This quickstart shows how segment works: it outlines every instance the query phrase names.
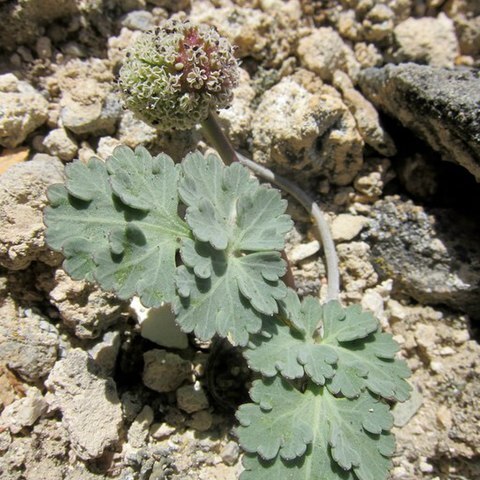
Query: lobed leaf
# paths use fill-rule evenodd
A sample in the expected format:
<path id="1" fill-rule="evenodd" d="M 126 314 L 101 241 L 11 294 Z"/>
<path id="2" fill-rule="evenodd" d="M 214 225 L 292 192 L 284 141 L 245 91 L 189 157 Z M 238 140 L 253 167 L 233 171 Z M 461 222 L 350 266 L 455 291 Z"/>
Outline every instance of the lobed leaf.
<path id="1" fill-rule="evenodd" d="M 236 415 L 241 425 L 236 430 L 241 446 L 246 452 L 259 454 L 259 458 L 247 456 L 244 463 L 246 470 L 241 476 L 242 480 L 266 480 L 282 478 L 313 480 L 356 478 L 360 480 L 385 479 L 390 465 L 389 457 L 393 454 L 394 448 L 393 438 L 388 432 L 393 425 L 393 419 L 388 406 L 380 402 L 365 391 L 358 399 L 335 398 L 326 388 L 309 383 L 304 392 L 300 392 L 284 380 L 277 378 L 254 382 L 251 392 L 253 403 L 241 406 Z"/>
<path id="2" fill-rule="evenodd" d="M 137 293 L 145 306 L 157 306 L 166 301 L 171 302 L 176 296 L 174 279 L 176 266 L 175 256 L 182 239 L 190 236 L 189 228 L 177 215 L 178 201 L 177 189 L 178 181 L 178 170 L 168 156 L 162 155 L 152 158 L 145 149 L 138 147 L 134 152 L 126 147 L 117 147 L 106 163 L 94 158 L 85 164 L 79 161 L 66 166 L 66 184 L 50 186 L 47 194 L 51 205 L 45 209 L 46 241 L 52 249 L 63 252 L 65 257 L 64 268 L 74 279 L 96 280 L 104 289 L 116 291 L 120 298 L 129 298 Z"/>
<path id="3" fill-rule="evenodd" d="M 223 250 L 228 248 L 239 251 L 257 251 L 280 250 L 284 247 L 284 235 L 291 229 L 292 223 L 290 217 L 284 214 L 286 202 L 282 200 L 278 191 L 259 186 L 258 181 L 251 178 L 247 169 L 238 163 L 224 167 L 220 159 L 214 155 L 203 156 L 197 152 L 186 156 L 183 162 L 183 174 L 179 187 L 180 197 L 187 206 L 186 220 L 198 240 L 210 243 L 213 248 Z"/>
<path id="4" fill-rule="evenodd" d="M 409 397 L 410 388 L 405 379 L 411 374 L 404 361 L 393 359 L 399 347 L 389 334 L 377 332 L 378 322 L 371 314 L 361 311 L 357 305 L 343 309 L 337 301 L 330 302 L 322 307 L 316 299 L 308 297 L 299 305 L 294 299 L 295 294 L 290 292 L 283 304 L 283 312 L 291 317 L 283 322 L 281 317 L 267 324 L 259 334 L 253 335 L 244 355 L 250 367 L 268 377 L 274 376 L 279 372 L 284 378 L 291 379 L 300 378 L 306 375 L 319 385 L 327 384 L 330 391 L 335 394 L 341 394 L 349 398 L 358 397 L 365 388 L 387 399 L 403 401 Z M 317 328 L 320 321 L 323 329 L 323 338 L 318 337 Z"/>
<path id="5" fill-rule="evenodd" d="M 182 259 L 185 265 L 179 268 L 177 274 L 177 286 L 180 297 L 173 305 L 179 324 L 186 333 L 193 331 L 201 339 L 210 339 L 216 334 L 229 338 L 234 344 L 243 345 L 247 343 L 249 334 L 258 332 L 266 315 L 271 315 L 278 311 L 277 300 L 286 295 L 286 288 L 279 278 L 285 273 L 285 264 L 278 252 L 258 252 L 246 254 L 238 257 L 231 254 L 227 251 L 216 250 L 206 243 L 186 239 L 181 250 Z"/>

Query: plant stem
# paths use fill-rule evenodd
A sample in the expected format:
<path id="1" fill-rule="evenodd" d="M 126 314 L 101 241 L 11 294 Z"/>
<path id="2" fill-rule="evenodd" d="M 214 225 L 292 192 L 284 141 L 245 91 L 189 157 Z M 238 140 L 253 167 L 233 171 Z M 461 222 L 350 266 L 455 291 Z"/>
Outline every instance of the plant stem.
<path id="1" fill-rule="evenodd" d="M 309 213 L 316 228 L 318 235 L 323 247 L 327 265 L 327 301 L 339 299 L 340 279 L 338 265 L 338 259 L 329 226 L 322 211 L 316 202 L 310 196 L 291 181 L 254 162 L 241 154 L 235 151 L 220 125 L 216 113 L 211 111 L 209 116 L 202 124 L 205 135 L 207 139 L 217 151 L 226 164 L 238 161 L 247 167 L 260 177 L 276 185 L 296 199 Z M 289 263 L 287 262 L 289 271 L 285 277 L 293 279 Z"/>

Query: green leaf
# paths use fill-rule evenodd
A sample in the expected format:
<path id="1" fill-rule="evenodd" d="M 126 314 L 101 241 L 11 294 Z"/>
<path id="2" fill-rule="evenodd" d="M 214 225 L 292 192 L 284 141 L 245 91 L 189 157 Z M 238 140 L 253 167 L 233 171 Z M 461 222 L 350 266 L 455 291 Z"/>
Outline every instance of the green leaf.
<path id="1" fill-rule="evenodd" d="M 187 206 L 186 220 L 198 240 L 210 243 L 215 249 L 222 250 L 228 248 L 239 251 L 257 251 L 280 250 L 284 247 L 284 235 L 291 229 L 292 223 L 290 217 L 284 214 L 286 202 L 282 200 L 278 191 L 259 186 L 258 181 L 252 178 L 246 168 L 237 163 L 224 167 L 219 158 L 213 155 L 204 156 L 197 152 L 188 155 L 183 162 L 183 175 L 179 189 L 180 196 Z"/>
<path id="2" fill-rule="evenodd" d="M 357 399 L 336 398 L 325 388 L 310 383 L 304 392 L 300 392 L 284 380 L 277 378 L 254 382 L 251 392 L 252 399 L 255 403 L 242 405 L 236 414 L 240 424 L 236 431 L 242 448 L 249 453 L 258 453 L 260 460 L 248 456 L 245 465 L 247 470 L 241 480 L 284 478 L 314 480 L 349 478 L 344 472 L 351 472 L 360 480 L 385 479 L 390 465 L 389 457 L 393 454 L 393 438 L 388 432 L 394 423 L 388 405 L 380 402 L 365 392 Z"/>
<path id="3" fill-rule="evenodd" d="M 139 295 L 143 304 L 147 306 L 158 306 L 164 301 L 172 302 L 176 295 L 174 279 L 176 266 L 175 256 L 182 239 L 190 236 L 189 227 L 177 216 L 178 200 L 177 194 L 178 170 L 171 159 L 164 154 L 152 158 L 144 148 L 137 148 L 135 153 L 126 147 L 117 147 L 106 163 L 94 158 L 87 163 L 74 162 L 66 167 L 66 186 L 54 185 L 48 191 L 50 206 L 45 209 L 46 239 L 51 248 L 63 252 L 65 256 L 64 269 L 75 279 L 96 280 L 104 289 L 116 291 L 120 298 L 129 298 L 135 294 Z"/>
<path id="4" fill-rule="evenodd" d="M 405 362 L 393 359 L 399 347 L 389 334 L 376 332 L 379 323 L 371 314 L 361 311 L 356 305 L 344 309 L 338 302 L 332 301 L 322 307 L 317 300 L 311 297 L 305 298 L 300 307 L 294 300 L 294 295 L 291 291 L 284 301 L 283 313 L 292 316 L 284 322 L 281 317 L 265 325 L 261 333 L 252 336 L 244 355 L 250 367 L 268 377 L 274 376 L 279 372 L 284 378 L 291 379 L 300 378 L 306 375 L 319 385 L 327 384 L 331 392 L 351 398 L 357 397 L 366 388 L 376 394 L 388 399 L 403 401 L 408 398 L 410 387 L 405 380 L 410 374 Z M 320 322 L 323 329 L 323 338 L 319 338 L 316 331 Z"/>
<path id="5" fill-rule="evenodd" d="M 226 251 L 216 250 L 206 243 L 186 240 L 181 250 L 182 259 L 185 265 L 177 270 L 177 286 L 180 297 L 174 304 L 177 320 L 182 329 L 187 332 L 193 331 L 201 339 L 210 339 L 216 334 L 229 338 L 234 344 L 243 345 L 247 343 L 249 334 L 257 332 L 261 328 L 263 317 L 278 312 L 277 300 L 285 296 L 287 287 L 279 280 L 285 271 L 285 264 L 278 252 L 258 252 L 236 256 Z"/>

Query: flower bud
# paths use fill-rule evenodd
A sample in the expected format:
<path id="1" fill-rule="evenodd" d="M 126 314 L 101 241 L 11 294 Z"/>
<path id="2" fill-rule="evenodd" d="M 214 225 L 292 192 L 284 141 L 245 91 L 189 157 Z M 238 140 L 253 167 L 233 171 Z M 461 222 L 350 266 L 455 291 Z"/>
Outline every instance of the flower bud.
<path id="1" fill-rule="evenodd" d="M 125 105 L 134 112 L 143 120 L 160 130 L 179 129 L 189 129 L 206 118 L 210 109 L 224 108 L 232 101 L 232 90 L 238 84 L 239 69 L 237 61 L 234 56 L 232 45 L 213 28 L 203 25 L 195 25 L 188 21 L 170 20 L 156 29 L 142 33 L 128 50 L 125 61 L 120 71 L 119 84 L 123 93 Z"/>

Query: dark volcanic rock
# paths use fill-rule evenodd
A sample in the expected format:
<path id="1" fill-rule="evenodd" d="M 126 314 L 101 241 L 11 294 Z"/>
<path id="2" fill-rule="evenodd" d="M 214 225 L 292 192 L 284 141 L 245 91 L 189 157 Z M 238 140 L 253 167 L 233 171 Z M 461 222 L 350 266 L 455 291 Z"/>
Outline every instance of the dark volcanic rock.
<path id="1" fill-rule="evenodd" d="M 444 160 L 456 162 L 464 167 L 480 182 L 480 72 L 471 70 L 438 68 L 413 64 L 404 64 L 399 66 L 389 65 L 382 68 L 370 68 L 363 71 L 359 82 L 364 95 L 380 109 L 398 120 L 406 127 L 412 130 L 435 150 L 441 153 Z"/>
<path id="2" fill-rule="evenodd" d="M 410 201 L 405 202 L 396 197 L 387 197 L 375 204 L 371 214 L 373 218 L 369 230 L 361 236 L 370 243 L 374 262 L 385 275 L 394 279 L 394 287 L 416 299 L 419 303 L 434 304 L 443 304 L 467 313 L 476 319 L 480 319 L 480 246 L 478 242 L 480 230 L 476 223 L 461 216 L 453 210 L 439 209 L 428 211 Z"/>

